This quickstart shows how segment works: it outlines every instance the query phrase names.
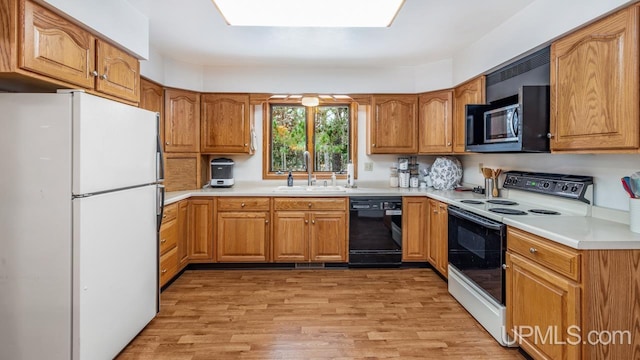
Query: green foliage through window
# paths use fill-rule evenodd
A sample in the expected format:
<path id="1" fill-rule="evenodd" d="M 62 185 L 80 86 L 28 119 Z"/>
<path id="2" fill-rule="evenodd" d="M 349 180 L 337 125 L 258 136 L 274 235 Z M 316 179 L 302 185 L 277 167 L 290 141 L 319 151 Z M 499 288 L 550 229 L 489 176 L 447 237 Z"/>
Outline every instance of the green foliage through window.
<path id="1" fill-rule="evenodd" d="M 272 104 L 270 108 L 271 114 L 271 141 L 270 172 L 306 171 L 303 154 L 307 150 L 313 154 L 314 163 L 313 172 L 344 172 L 350 159 L 350 105 L 324 105 L 313 108 L 307 108 L 301 105 L 285 104 Z M 307 126 L 311 127 L 313 139 L 308 139 Z"/>

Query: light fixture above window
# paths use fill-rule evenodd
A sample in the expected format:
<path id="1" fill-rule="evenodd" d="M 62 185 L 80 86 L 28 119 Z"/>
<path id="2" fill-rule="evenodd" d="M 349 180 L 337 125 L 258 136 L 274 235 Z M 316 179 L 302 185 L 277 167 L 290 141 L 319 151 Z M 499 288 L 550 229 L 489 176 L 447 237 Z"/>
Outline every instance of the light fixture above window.
<path id="1" fill-rule="evenodd" d="M 234 26 L 261 26 L 284 27 L 386 27 L 390 26 L 403 4 L 405 0 L 255 0 L 212 0 L 228 24 Z"/>
<path id="2" fill-rule="evenodd" d="M 314 107 L 319 105 L 319 98 L 316 96 L 303 96 L 301 99 L 301 104 L 307 107 Z"/>

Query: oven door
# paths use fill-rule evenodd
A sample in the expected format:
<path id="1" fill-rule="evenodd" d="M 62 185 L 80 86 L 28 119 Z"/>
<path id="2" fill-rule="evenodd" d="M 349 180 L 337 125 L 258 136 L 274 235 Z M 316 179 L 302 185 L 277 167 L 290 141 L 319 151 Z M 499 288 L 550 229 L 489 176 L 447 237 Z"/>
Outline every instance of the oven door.
<path id="1" fill-rule="evenodd" d="M 480 216 L 450 205 L 448 221 L 448 242 L 449 248 L 448 253 L 449 263 L 457 269 L 464 275 L 500 303 L 504 305 L 504 271 L 502 267 L 506 248 L 505 236 L 506 232 L 506 225 Z"/>

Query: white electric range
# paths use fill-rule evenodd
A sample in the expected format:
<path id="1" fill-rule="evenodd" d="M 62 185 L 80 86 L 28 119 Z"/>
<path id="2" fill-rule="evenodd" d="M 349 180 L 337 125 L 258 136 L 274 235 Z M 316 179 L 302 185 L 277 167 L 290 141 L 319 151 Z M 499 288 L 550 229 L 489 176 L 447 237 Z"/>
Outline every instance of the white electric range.
<path id="1" fill-rule="evenodd" d="M 505 219 L 534 217 L 591 216 L 593 193 L 593 177 L 585 176 L 509 171 L 506 176 L 503 186 L 506 196 L 493 199 L 460 199 L 449 206 L 449 217 L 448 221 L 449 239 L 449 291 L 485 328 L 502 345 L 508 346 L 512 344 L 506 335 L 505 280 L 505 255 L 507 245 Z"/>

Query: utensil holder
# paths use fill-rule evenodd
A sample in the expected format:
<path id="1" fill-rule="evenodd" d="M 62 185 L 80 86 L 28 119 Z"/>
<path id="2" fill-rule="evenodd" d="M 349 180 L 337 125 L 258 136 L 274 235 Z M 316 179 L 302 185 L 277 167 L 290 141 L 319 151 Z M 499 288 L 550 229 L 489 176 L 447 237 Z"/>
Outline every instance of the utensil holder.
<path id="1" fill-rule="evenodd" d="M 488 199 L 492 199 L 493 197 L 492 191 L 493 189 L 493 179 L 491 178 L 485 178 L 485 197 Z"/>
<path id="2" fill-rule="evenodd" d="M 640 233 L 640 198 L 630 198 L 629 205 L 629 223 L 630 231 L 637 233 Z"/>

